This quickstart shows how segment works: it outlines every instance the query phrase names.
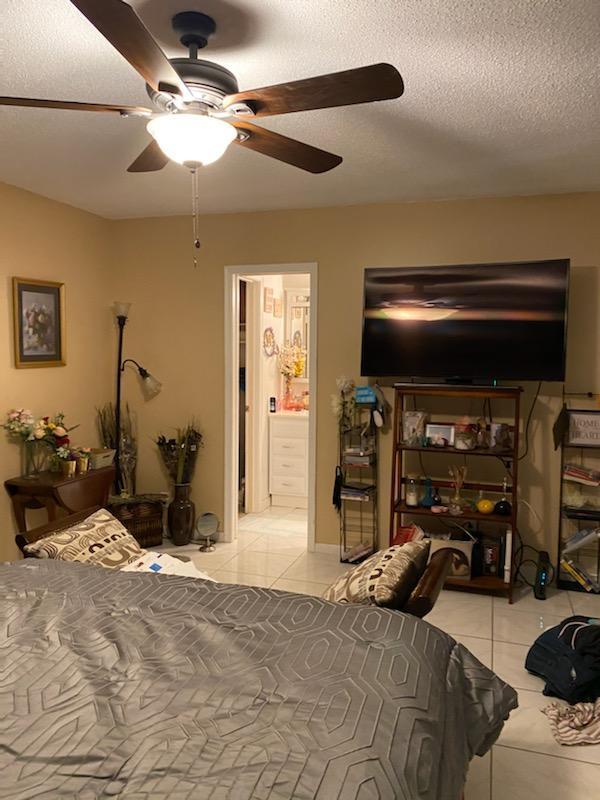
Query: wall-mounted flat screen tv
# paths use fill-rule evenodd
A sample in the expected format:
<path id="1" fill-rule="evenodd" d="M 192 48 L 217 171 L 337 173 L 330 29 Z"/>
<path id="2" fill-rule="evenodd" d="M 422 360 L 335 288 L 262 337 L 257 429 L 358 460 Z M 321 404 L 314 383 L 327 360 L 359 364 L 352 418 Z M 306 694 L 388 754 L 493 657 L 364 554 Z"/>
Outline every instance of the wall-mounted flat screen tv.
<path id="1" fill-rule="evenodd" d="M 564 381 L 569 259 L 532 262 L 483 264 L 430 267 L 367 268 L 365 272 L 361 375 L 375 377 L 386 376 L 451 379 L 486 380 L 498 379 Z"/>

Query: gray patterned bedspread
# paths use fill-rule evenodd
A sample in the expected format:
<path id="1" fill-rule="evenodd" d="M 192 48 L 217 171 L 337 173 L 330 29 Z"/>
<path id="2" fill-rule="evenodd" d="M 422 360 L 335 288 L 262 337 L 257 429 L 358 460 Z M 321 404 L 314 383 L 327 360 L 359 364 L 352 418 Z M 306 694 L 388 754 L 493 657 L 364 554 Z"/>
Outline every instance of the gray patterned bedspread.
<path id="1" fill-rule="evenodd" d="M 422 621 L 397 612 L 369 607 L 339 605 L 292 593 L 153 574 L 117 573 L 93 566 L 29 559 L 20 563 L 0 565 L 0 797 L 12 800 L 115 797 L 132 799 L 213 800 L 354 800 L 458 800 L 470 757 L 488 750 L 516 702 L 516 693 L 446 634 Z"/>

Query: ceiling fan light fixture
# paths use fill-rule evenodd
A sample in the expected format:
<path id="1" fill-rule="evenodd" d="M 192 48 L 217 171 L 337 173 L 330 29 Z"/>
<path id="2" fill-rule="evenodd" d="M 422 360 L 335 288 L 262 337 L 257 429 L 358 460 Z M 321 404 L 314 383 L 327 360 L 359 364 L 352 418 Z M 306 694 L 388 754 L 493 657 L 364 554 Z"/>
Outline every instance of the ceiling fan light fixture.
<path id="1" fill-rule="evenodd" d="M 235 128 L 223 120 L 210 117 L 204 114 L 167 114 L 155 117 L 147 125 L 148 131 L 168 158 L 180 164 L 196 166 L 210 164 L 222 157 L 231 143 L 236 139 L 237 133 Z"/>

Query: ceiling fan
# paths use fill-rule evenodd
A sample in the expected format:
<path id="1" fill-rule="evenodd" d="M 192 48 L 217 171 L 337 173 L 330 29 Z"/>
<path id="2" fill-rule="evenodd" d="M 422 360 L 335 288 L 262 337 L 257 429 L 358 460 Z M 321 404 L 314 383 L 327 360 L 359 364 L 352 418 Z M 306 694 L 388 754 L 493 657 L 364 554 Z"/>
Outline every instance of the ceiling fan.
<path id="1" fill-rule="evenodd" d="M 162 169 L 170 159 L 193 169 L 211 163 L 221 157 L 232 142 L 312 173 L 326 172 L 343 162 L 339 156 L 257 126 L 250 119 L 257 117 L 356 104 L 396 98 L 402 95 L 404 87 L 400 74 L 392 65 L 383 63 L 262 88 L 240 92 L 235 76 L 221 65 L 197 58 L 198 51 L 205 47 L 216 28 L 215 20 L 204 14 L 193 11 L 178 13 L 172 19 L 173 28 L 179 35 L 181 44 L 189 49 L 189 57 L 168 59 L 131 6 L 121 0 L 69 0 L 142 76 L 154 108 L 0 96 L 0 105 L 118 113 L 124 116 L 137 116 L 149 119 L 146 127 L 154 139 L 129 167 L 128 172 L 149 172 Z"/>

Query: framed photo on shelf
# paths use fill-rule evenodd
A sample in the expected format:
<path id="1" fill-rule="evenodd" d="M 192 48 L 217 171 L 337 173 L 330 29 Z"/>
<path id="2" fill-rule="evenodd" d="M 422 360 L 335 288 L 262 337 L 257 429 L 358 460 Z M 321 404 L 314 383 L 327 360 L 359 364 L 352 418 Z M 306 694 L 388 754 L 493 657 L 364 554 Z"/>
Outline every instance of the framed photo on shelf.
<path id="1" fill-rule="evenodd" d="M 428 423 L 425 427 L 425 435 L 431 445 L 440 447 L 445 446 L 454 446 L 455 436 L 455 426 L 450 424 L 442 424 Z"/>
<path id="2" fill-rule="evenodd" d="M 568 426 L 566 436 L 566 443 L 571 446 L 586 447 L 600 447 L 600 411 L 588 410 L 568 410 Z"/>
<path id="3" fill-rule="evenodd" d="M 55 282 L 13 277 L 14 356 L 16 368 L 47 367 L 64 366 L 66 362 L 65 353 L 65 309 L 64 284 Z"/>

